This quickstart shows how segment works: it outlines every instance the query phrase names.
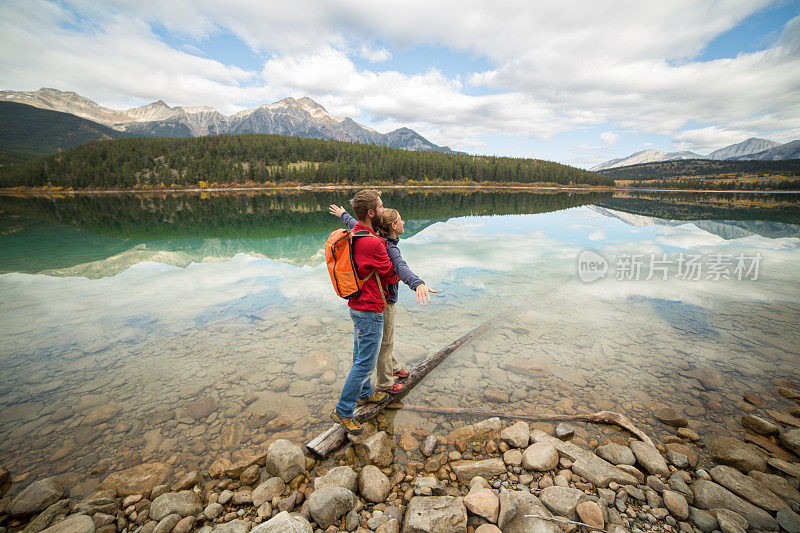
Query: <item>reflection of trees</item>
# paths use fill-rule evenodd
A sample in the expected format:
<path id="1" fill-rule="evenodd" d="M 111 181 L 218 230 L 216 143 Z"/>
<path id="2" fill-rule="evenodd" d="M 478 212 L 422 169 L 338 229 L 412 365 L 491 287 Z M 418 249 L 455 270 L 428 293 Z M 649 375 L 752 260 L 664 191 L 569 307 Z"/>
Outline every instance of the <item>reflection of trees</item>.
<path id="1" fill-rule="evenodd" d="M 327 206 L 332 203 L 348 206 L 353 192 L 305 192 L 289 195 L 274 194 L 242 195 L 207 195 L 184 194 L 151 196 L 121 195 L 16 198 L 0 197 L 0 208 L 7 214 L 13 214 L 25 219 L 46 219 L 104 236 L 132 240 L 201 238 L 262 239 L 331 231 L 340 225 L 327 211 Z M 592 193 L 572 194 L 564 193 L 542 194 L 526 192 L 429 192 L 421 193 L 403 191 L 383 193 L 384 205 L 397 208 L 405 220 L 438 219 L 471 215 L 517 214 L 546 212 L 593 203 L 609 197 L 610 193 Z"/>
<path id="2" fill-rule="evenodd" d="M 703 193 L 651 193 L 647 192 L 639 193 L 624 192 L 614 194 L 613 198 L 606 198 L 596 204 L 600 206 L 635 214 L 673 220 L 709 220 L 748 221 L 753 220 L 794 224 L 800 224 L 800 210 L 799 206 L 800 195 L 784 194 L 730 193 L 723 194 Z"/>
<path id="3" fill-rule="evenodd" d="M 181 252 L 180 262 L 206 260 L 210 257 L 229 258 L 240 252 L 295 264 L 310 264 L 323 260 L 319 254 L 328 232 L 340 225 L 327 211 L 328 204 L 334 203 L 347 206 L 353 192 L 334 191 L 330 192 L 300 192 L 289 194 L 243 194 L 201 195 L 183 194 L 150 196 L 138 195 L 119 195 L 17 198 L 0 197 L 0 246 L 0 272 L 23 272 L 62 271 L 67 275 L 105 276 L 115 274 L 130 261 L 148 260 L 149 254 L 160 252 Z M 609 193 L 568 194 L 564 193 L 537 194 L 533 193 L 425 192 L 394 191 L 383 194 L 386 205 L 397 208 L 407 221 L 406 236 L 411 236 L 437 220 L 469 215 L 540 213 L 591 203 L 610 197 Z M 88 273 L 82 270 L 71 273 L 66 269 L 82 264 L 103 261 L 114 256 L 113 264 L 99 266 Z"/>
<path id="4" fill-rule="evenodd" d="M 0 272 L 34 272 L 67 269 L 76 265 L 104 260 L 119 254 L 131 254 L 131 260 L 157 252 L 175 252 L 185 254 L 183 260 L 202 261 L 210 257 L 229 258 L 241 252 L 295 264 L 309 264 L 322 260 L 318 256 L 327 233 L 339 226 L 339 221 L 327 213 L 327 206 L 332 203 L 348 206 L 354 191 L 298 192 L 293 193 L 197 194 L 119 195 L 48 197 L 0 197 Z M 413 235 L 437 220 L 473 215 L 534 214 L 593 204 L 631 213 L 676 220 L 755 220 L 800 223 L 796 196 L 783 195 L 668 193 L 572 193 L 498 192 L 422 190 L 384 191 L 384 205 L 398 209 L 407 222 L 406 237 Z"/>

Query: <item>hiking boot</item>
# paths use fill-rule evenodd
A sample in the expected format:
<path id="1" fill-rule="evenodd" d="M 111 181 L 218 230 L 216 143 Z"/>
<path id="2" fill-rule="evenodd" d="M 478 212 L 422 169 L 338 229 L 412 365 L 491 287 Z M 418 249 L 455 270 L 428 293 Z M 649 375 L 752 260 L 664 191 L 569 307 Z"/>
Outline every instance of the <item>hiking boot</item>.
<path id="1" fill-rule="evenodd" d="M 397 371 L 394 372 L 393 375 L 396 379 L 403 380 L 407 378 L 411 374 L 406 370 L 401 368 Z"/>
<path id="2" fill-rule="evenodd" d="M 360 398 L 356 401 L 358 405 L 364 405 L 370 403 L 380 403 L 384 401 L 388 396 L 387 392 L 383 392 L 375 390 L 370 397 L 365 399 Z"/>
<path id="3" fill-rule="evenodd" d="M 338 413 L 338 412 L 334 407 L 334 409 L 330 416 L 334 422 L 339 424 L 347 433 L 357 435 L 362 433 L 363 429 L 362 425 L 355 421 L 354 417 L 344 417 Z"/>
<path id="4" fill-rule="evenodd" d="M 378 392 L 382 392 L 391 395 L 395 395 L 399 393 L 404 389 L 404 385 L 400 383 L 395 383 L 387 389 L 374 389 Z"/>

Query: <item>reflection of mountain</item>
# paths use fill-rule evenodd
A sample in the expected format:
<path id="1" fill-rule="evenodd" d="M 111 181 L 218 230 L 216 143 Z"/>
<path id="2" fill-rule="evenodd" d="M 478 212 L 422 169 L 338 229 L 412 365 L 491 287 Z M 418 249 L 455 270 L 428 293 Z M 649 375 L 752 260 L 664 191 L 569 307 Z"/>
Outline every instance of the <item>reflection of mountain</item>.
<path id="1" fill-rule="evenodd" d="M 23 272 L 96 278 L 116 274 L 139 262 L 152 261 L 182 267 L 194 262 L 227 260 L 241 253 L 299 266 L 320 264 L 325 237 L 340 224 L 327 211 L 328 204 L 346 205 L 352 191 L 285 195 L 266 194 L 206 197 L 186 194 L 157 197 L 126 195 L 54 198 L 0 198 L 0 272 Z M 382 194 L 385 205 L 397 208 L 407 221 L 404 239 L 413 236 L 435 222 L 465 215 L 516 214 L 546 212 L 595 202 L 611 195 L 607 193 L 569 194 L 501 193 L 459 192 L 415 193 L 393 191 Z"/>
<path id="2" fill-rule="evenodd" d="M 800 225 L 800 194 L 730 193 L 639 192 L 620 192 L 609 198 L 605 198 L 596 205 L 618 211 L 669 220 L 694 221 L 698 220 L 753 221 L 779 222 L 792 225 Z"/>
<path id="3" fill-rule="evenodd" d="M 593 205 L 587 207 L 595 212 L 604 216 L 616 218 L 634 227 L 661 226 L 673 227 L 689 223 L 693 224 L 700 229 L 728 240 L 746 237 L 753 235 L 759 235 L 769 238 L 795 237 L 800 239 L 800 225 L 777 222 L 758 221 L 670 220 L 609 209 L 598 205 Z"/>

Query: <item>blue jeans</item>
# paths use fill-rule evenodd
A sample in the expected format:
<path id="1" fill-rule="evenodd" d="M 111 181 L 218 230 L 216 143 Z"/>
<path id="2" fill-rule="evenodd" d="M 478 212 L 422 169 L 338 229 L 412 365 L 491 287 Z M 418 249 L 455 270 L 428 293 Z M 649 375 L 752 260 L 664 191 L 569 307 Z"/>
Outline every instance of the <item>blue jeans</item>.
<path id="1" fill-rule="evenodd" d="M 350 314 L 354 324 L 354 337 L 353 364 L 336 407 L 339 414 L 344 417 L 352 417 L 357 398 L 368 399 L 372 393 L 370 377 L 376 366 L 377 358 L 380 347 L 383 329 L 383 313 L 361 311 L 350 309 Z"/>

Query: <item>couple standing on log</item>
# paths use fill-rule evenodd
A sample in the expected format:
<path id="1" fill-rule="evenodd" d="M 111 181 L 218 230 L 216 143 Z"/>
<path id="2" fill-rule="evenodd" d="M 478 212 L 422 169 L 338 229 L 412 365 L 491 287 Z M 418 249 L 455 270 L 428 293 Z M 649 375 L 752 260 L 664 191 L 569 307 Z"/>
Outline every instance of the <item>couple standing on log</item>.
<path id="1" fill-rule="evenodd" d="M 352 249 L 359 277 L 365 281 L 361 293 L 347 302 L 354 327 L 353 364 L 338 402 L 330 416 L 350 434 L 361 434 L 362 426 L 353 417 L 356 404 L 379 403 L 403 390 L 402 382 L 410 374 L 394 360 L 393 343 L 395 307 L 398 297 L 398 285 L 401 280 L 416 292 L 416 300 L 421 305 L 428 305 L 432 291 L 414 274 L 402 258 L 397 245 L 405 223 L 395 209 L 384 209 L 379 191 L 367 189 L 358 192 L 351 201 L 355 219 L 341 206 L 330 205 L 329 212 L 339 218 L 352 231 L 366 230 L 370 235 L 353 240 Z M 373 393 L 370 377 L 377 364 L 377 382 Z"/>

